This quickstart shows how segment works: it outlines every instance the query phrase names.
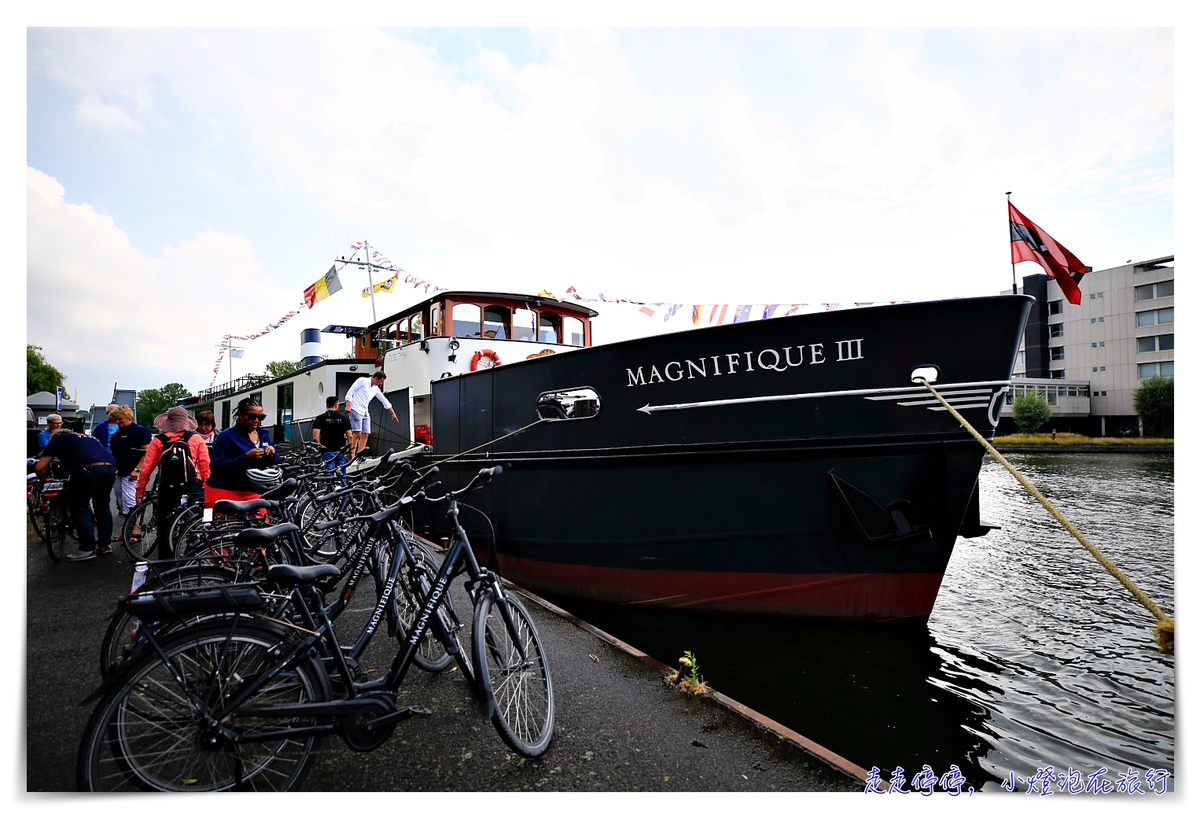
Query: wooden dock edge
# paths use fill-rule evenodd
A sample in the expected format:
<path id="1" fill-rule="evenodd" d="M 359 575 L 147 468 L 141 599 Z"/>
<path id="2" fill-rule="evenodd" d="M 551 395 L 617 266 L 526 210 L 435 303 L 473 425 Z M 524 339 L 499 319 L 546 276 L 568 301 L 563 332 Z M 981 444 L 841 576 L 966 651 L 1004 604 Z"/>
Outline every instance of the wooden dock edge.
<path id="1" fill-rule="evenodd" d="M 711 689 L 703 695 L 752 722 L 761 728 L 773 733 L 840 771 L 865 783 L 868 776 L 868 771 L 791 729 L 720 692 Z M 541 607 L 666 675 L 676 671 L 640 650 L 582 620 L 565 610 L 521 587 L 505 580 L 505 585 Z"/>

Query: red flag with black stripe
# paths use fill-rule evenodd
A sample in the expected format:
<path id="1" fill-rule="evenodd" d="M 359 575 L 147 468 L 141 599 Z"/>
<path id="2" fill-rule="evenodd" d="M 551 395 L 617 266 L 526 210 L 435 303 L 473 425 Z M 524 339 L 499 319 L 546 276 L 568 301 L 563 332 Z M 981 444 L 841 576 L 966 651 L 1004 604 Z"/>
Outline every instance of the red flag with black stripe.
<path id="1" fill-rule="evenodd" d="M 1081 303 L 1081 294 L 1078 284 L 1084 275 L 1092 269 L 1081 262 L 1078 258 L 1020 212 L 1009 202 L 1011 245 L 1011 260 L 1013 264 L 1023 261 L 1032 261 L 1038 263 L 1048 275 L 1056 280 L 1070 303 L 1077 305 Z"/>

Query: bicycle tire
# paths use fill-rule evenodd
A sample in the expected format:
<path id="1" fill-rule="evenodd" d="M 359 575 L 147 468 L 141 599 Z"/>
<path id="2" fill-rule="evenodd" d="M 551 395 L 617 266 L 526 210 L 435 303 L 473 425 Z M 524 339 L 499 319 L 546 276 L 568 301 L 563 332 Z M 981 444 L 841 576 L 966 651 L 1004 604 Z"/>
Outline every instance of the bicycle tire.
<path id="1" fill-rule="evenodd" d="M 302 545 L 310 559 L 320 562 L 329 562 L 337 556 L 340 544 L 359 533 L 355 528 L 366 528 L 367 522 L 359 521 L 318 532 L 312 529 L 315 524 L 361 514 L 374 497 L 370 490 L 356 489 L 340 497 L 321 503 L 315 498 L 306 498 L 296 511 Z"/>
<path id="2" fill-rule="evenodd" d="M 81 791 L 156 790 L 160 791 L 291 790 L 305 777 L 320 737 L 310 736 L 240 743 L 222 742 L 212 749 L 205 749 L 202 715 L 187 693 L 197 696 L 210 707 L 217 707 L 240 683 L 231 680 L 234 674 L 244 679 L 274 667 L 274 648 L 289 637 L 283 631 L 256 623 L 241 623 L 233 629 L 228 621 L 190 628 L 165 641 L 162 654 L 148 651 L 130 665 L 101 699 L 88 722 L 77 757 L 77 785 Z M 328 680 L 318 661 L 306 659 L 282 671 L 246 703 L 256 705 L 326 701 L 330 696 Z M 245 737 L 257 731 L 315 725 L 316 717 L 229 717 L 221 725 Z M 171 665 L 180 671 L 188 684 L 188 692 L 180 690 Z"/>
<path id="3" fill-rule="evenodd" d="M 102 640 L 100 655 L 100 676 L 105 678 L 131 656 L 135 644 L 132 638 L 137 629 L 137 618 L 126 612 L 118 610 L 112 617 Z M 148 576 L 139 593 L 159 590 L 232 583 L 238 581 L 238 574 L 232 569 L 202 566 L 186 566 L 155 576 Z"/>
<path id="4" fill-rule="evenodd" d="M 171 554 L 179 555 L 179 538 L 185 530 L 198 522 L 203 522 L 202 505 L 197 504 L 184 507 L 176 513 L 167 532 L 168 542 Z"/>
<path id="5" fill-rule="evenodd" d="M 27 507 L 31 525 L 39 539 L 45 541 L 45 520 L 43 508 L 43 502 L 40 493 L 35 491 L 27 501 Z"/>
<path id="6" fill-rule="evenodd" d="M 429 585 L 412 570 L 406 561 L 399 569 L 388 611 L 389 620 L 395 624 L 395 637 L 401 644 L 405 643 L 428 593 Z M 420 669 L 433 673 L 441 672 L 452 665 L 453 658 L 430 627 L 419 644 L 413 660 Z M 382 594 L 390 568 L 390 560 L 396 552 L 385 545 L 380 550 L 381 555 L 376 564 L 376 580 L 377 594 Z M 435 571 L 440 562 L 439 557 L 425 547 L 409 540 L 408 547 L 422 549 L 421 558 L 430 560 L 429 565 Z"/>
<path id="7" fill-rule="evenodd" d="M 70 525 L 65 504 L 61 498 L 52 498 L 47 506 L 45 523 L 46 531 L 44 539 L 51 561 L 57 563 L 62 560 L 66 552 L 67 535 Z"/>
<path id="8" fill-rule="evenodd" d="M 521 756 L 532 758 L 542 755 L 549 746 L 554 730 L 554 698 L 550 671 L 536 628 L 524 607 L 513 595 L 504 595 L 503 600 L 497 600 L 493 590 L 489 589 L 478 598 L 473 625 L 473 652 L 479 687 L 482 693 L 493 700 L 492 723 L 504 742 Z M 511 631 L 506 622 L 500 605 L 508 606 L 513 626 Z M 527 661 L 522 661 L 518 644 L 524 648 Z"/>
<path id="9" fill-rule="evenodd" d="M 122 544 L 130 559 L 135 562 L 151 559 L 157 543 L 158 529 L 156 497 L 148 497 L 132 509 L 127 516 L 122 527 Z"/>

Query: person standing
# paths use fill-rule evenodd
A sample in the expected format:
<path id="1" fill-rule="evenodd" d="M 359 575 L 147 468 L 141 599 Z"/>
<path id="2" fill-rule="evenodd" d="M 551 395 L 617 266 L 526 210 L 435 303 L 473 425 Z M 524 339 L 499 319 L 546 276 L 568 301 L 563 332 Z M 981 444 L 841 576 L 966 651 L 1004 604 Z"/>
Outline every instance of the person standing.
<path id="1" fill-rule="evenodd" d="M 47 423 L 47 428 L 38 433 L 38 441 L 40 449 L 44 450 L 48 444 L 52 435 L 59 430 L 63 428 L 63 420 L 61 416 L 57 414 L 51 414 L 46 417 Z"/>
<path id="2" fill-rule="evenodd" d="M 210 450 L 220 432 L 215 427 L 215 417 L 212 411 L 204 410 L 197 413 L 195 417 L 197 433 Z"/>
<path id="3" fill-rule="evenodd" d="M 119 406 L 108 416 L 119 428 L 109 437 L 108 446 L 117 465 L 116 491 L 118 507 L 121 514 L 127 515 L 136 503 L 136 483 L 139 476 L 139 465 L 152 439 L 150 432 L 144 427 L 133 422 L 133 410 L 127 406 Z"/>
<path id="4" fill-rule="evenodd" d="M 56 458 L 68 472 L 70 477 L 67 490 L 67 501 L 80 549 L 64 557 L 70 561 L 86 561 L 112 552 L 111 544 L 113 524 L 110 501 L 117 470 L 113 455 L 91 436 L 60 430 L 52 436 L 35 466 L 36 473 L 44 482 L 52 461 Z"/>
<path id="5" fill-rule="evenodd" d="M 185 498 L 191 503 L 203 503 L 204 483 L 210 475 L 210 459 L 207 445 L 196 431 L 197 423 L 183 407 L 176 406 L 155 418 L 154 424 L 161 432 L 151 440 L 142 463 L 136 485 L 136 501 L 141 503 L 151 474 L 158 468 L 158 496 L 157 503 L 159 560 L 173 558 L 167 533 Z"/>
<path id="6" fill-rule="evenodd" d="M 268 432 L 259 426 L 265 418 L 260 404 L 251 398 L 244 398 L 237 405 L 235 425 L 221 433 L 213 447 L 210 475 L 205 483 L 205 508 L 211 508 L 219 499 L 245 500 L 259 498 L 258 486 L 247 472 L 251 470 L 270 468 L 278 464 L 279 459 Z"/>
<path id="7" fill-rule="evenodd" d="M 351 424 L 351 445 L 350 458 L 352 459 L 365 448 L 370 432 L 369 404 L 373 398 L 377 398 L 391 415 L 393 421 L 398 422 L 398 418 L 391 404 L 382 393 L 382 388 L 386 375 L 381 369 L 368 376 L 357 379 L 348 391 L 345 400 Z"/>
<path id="8" fill-rule="evenodd" d="M 350 419 L 345 413 L 338 411 L 339 403 L 336 396 L 329 396 L 326 400 L 327 411 L 314 419 L 312 429 L 313 441 L 323 446 L 325 450 L 321 455 L 321 459 L 329 464 L 336 461 L 340 452 L 347 444 L 347 436 L 350 430 Z"/>
<path id="9" fill-rule="evenodd" d="M 112 413 L 120 407 L 114 403 L 110 403 L 106 410 L 107 417 L 105 421 L 97 425 L 93 430 L 92 436 L 98 440 L 108 448 L 111 435 L 119 428 L 115 421 L 111 419 Z"/>

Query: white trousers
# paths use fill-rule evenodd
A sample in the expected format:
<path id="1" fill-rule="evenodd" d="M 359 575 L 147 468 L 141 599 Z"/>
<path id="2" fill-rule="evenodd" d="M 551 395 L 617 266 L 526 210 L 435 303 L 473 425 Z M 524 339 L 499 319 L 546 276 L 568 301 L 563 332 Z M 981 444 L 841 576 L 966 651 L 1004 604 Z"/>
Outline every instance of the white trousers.
<path id="1" fill-rule="evenodd" d="M 123 477 L 117 476 L 114 486 L 118 507 L 122 514 L 128 514 L 131 509 L 136 505 L 136 486 L 137 480 L 131 476 L 127 477 Z"/>

